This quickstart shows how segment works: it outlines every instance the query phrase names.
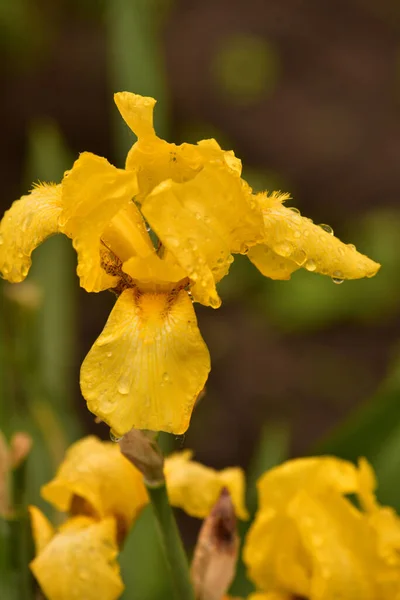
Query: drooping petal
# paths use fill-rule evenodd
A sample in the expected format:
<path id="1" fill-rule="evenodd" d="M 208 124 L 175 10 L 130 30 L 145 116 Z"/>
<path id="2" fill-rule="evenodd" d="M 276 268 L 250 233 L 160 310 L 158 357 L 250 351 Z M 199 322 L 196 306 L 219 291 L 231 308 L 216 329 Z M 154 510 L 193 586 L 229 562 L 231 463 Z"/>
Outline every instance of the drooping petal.
<path id="1" fill-rule="evenodd" d="M 113 218 L 121 209 L 128 206 L 132 198 L 137 191 L 137 181 L 134 173 L 113 167 L 107 160 L 90 153 L 85 152 L 81 154 L 71 170 L 66 175 L 62 183 L 62 203 L 63 207 L 60 222 L 63 231 L 73 239 L 73 243 L 78 255 L 78 266 L 77 271 L 82 287 L 88 291 L 100 291 L 114 286 L 117 280 L 115 276 L 106 273 L 101 266 L 100 251 L 100 242 L 102 234 Z"/>
<path id="2" fill-rule="evenodd" d="M 263 208 L 265 243 L 276 254 L 295 263 L 300 267 L 303 267 L 310 271 L 328 275 L 335 279 L 355 279 L 374 276 L 381 266 L 355 250 L 354 246 L 345 244 L 323 228 L 313 223 L 310 219 L 303 217 L 298 213 L 276 202 L 270 208 L 261 202 L 260 203 Z"/>
<path id="3" fill-rule="evenodd" d="M 149 293 L 142 294 L 135 289 L 127 289 L 121 294 L 109 318 L 105 328 L 85 359 L 81 371 L 81 389 L 90 410 L 110 425 L 116 435 L 123 435 L 132 428 L 168 431 L 177 434 L 183 434 L 188 427 L 195 400 L 205 384 L 210 368 L 209 353 L 198 329 L 192 303 L 187 293 L 183 290 L 167 294 Z"/>
<path id="4" fill-rule="evenodd" d="M 73 444 L 68 450 L 65 458 L 58 470 L 54 479 L 42 487 L 41 491 L 42 497 L 60 510 L 66 512 L 71 511 L 74 498 L 79 498 L 85 501 L 92 516 L 101 519 L 112 515 L 117 520 L 119 536 L 123 537 L 148 501 L 147 493 L 144 486 L 142 474 L 121 454 L 118 446 L 109 442 L 102 442 L 94 436 L 89 436 Z"/>
<path id="5" fill-rule="evenodd" d="M 239 468 L 231 468 L 218 471 L 191 460 L 192 454 L 190 450 L 170 455 L 165 462 L 165 474 L 169 498 L 172 505 L 181 508 L 190 515 L 199 518 L 207 517 L 220 495 L 223 488 L 228 488 L 238 518 L 247 519 L 248 515 L 244 502 L 245 484 L 243 471 Z"/>
<path id="6" fill-rule="evenodd" d="M 249 260 L 254 264 L 263 275 L 274 280 L 289 280 L 292 273 L 300 268 L 295 262 L 278 254 L 264 244 L 259 244 L 249 249 L 248 256 Z"/>
<path id="7" fill-rule="evenodd" d="M 356 467 L 350 462 L 331 456 L 303 458 L 291 460 L 266 472 L 257 482 L 259 497 L 259 504 L 261 508 L 265 506 L 283 508 L 299 488 L 318 494 L 331 490 L 344 494 L 356 492 L 358 484 Z"/>
<path id="8" fill-rule="evenodd" d="M 29 506 L 29 514 L 31 522 L 32 534 L 35 546 L 35 554 L 37 555 L 44 550 L 54 536 L 55 532 L 54 528 L 42 511 L 35 506 Z"/>
<path id="9" fill-rule="evenodd" d="M 47 184 L 39 184 L 33 188 L 29 194 L 14 202 L 10 209 L 5 213 L 0 225 L 0 275 L 12 283 L 23 281 L 28 274 L 31 264 L 31 255 L 34 249 L 44 241 L 49 236 L 59 231 L 58 220 L 61 210 L 61 185 Z"/>
<path id="10" fill-rule="evenodd" d="M 89 600 L 116 600 L 122 593 L 124 587 L 120 577 L 118 565 L 116 559 L 117 553 L 115 520 L 107 519 L 97 522 L 86 518 L 78 517 L 67 522 L 32 562 L 30 566 L 44 593 L 49 600 L 70 600 L 74 598 Z"/>

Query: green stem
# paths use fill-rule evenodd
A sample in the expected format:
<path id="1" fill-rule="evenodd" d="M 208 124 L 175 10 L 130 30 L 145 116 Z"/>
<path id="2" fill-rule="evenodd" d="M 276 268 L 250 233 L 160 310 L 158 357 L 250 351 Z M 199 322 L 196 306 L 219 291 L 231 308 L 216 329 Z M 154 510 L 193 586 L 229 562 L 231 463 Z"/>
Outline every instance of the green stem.
<path id="1" fill-rule="evenodd" d="M 176 600 L 195 600 L 193 588 L 190 579 L 189 568 L 186 554 L 184 550 L 179 532 L 172 509 L 169 503 L 165 482 L 154 486 L 148 484 L 147 487 L 152 507 L 156 518 L 163 553 L 169 569 Z"/>

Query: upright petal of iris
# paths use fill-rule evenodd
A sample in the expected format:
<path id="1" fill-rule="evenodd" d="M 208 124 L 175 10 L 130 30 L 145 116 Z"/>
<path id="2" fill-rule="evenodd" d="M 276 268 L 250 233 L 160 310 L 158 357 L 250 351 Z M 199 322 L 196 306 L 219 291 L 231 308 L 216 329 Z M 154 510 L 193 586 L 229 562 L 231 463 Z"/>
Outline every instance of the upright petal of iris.
<path id="1" fill-rule="evenodd" d="M 142 212 L 167 249 L 172 253 L 176 260 L 188 274 L 192 283 L 192 293 L 195 299 L 203 304 L 218 307 L 221 302 L 217 293 L 215 284 L 226 275 L 233 260 L 232 253 L 244 253 L 262 238 L 262 222 L 260 213 L 251 208 L 251 195 L 243 181 L 215 164 L 204 167 L 198 175 L 186 183 L 177 183 L 170 180 L 162 183 L 143 201 Z"/>
<path id="2" fill-rule="evenodd" d="M 42 487 L 41 493 L 43 497 L 61 511 L 74 513 L 77 509 L 98 519 L 102 519 L 109 516 L 115 517 L 118 527 L 118 537 L 121 541 L 132 523 L 138 516 L 148 500 L 141 473 L 121 454 L 119 447 L 114 444 L 102 442 L 94 436 L 89 436 L 77 442 L 70 447 L 54 479 Z"/>
<path id="3" fill-rule="evenodd" d="M 87 600 L 117 600 L 122 593 L 124 587 L 119 574 L 119 567 L 116 561 L 117 552 L 115 522 L 112 518 L 96 522 L 86 517 L 77 517 L 66 522 L 30 564 L 30 568 L 38 581 L 46 597 L 50 600 L 71 600 L 71 598 L 79 598 Z"/>
<path id="4" fill-rule="evenodd" d="M 0 225 L 0 273 L 4 278 L 13 283 L 23 281 L 28 274 L 31 264 L 31 255 L 34 249 L 44 241 L 49 236 L 58 232 L 58 219 L 61 212 L 61 186 L 52 184 L 39 184 L 33 188 L 29 194 L 14 202 L 10 209 L 5 213 Z"/>
<path id="5" fill-rule="evenodd" d="M 161 430 L 178 434 L 184 433 L 188 427 L 195 400 L 205 384 L 210 368 L 209 353 L 198 329 L 192 303 L 186 291 L 182 289 L 168 293 L 140 293 L 136 287 L 124 291 L 118 299 L 111 313 L 105 328 L 85 359 L 81 369 L 81 388 L 90 410 L 110 425 L 115 434 L 121 436 L 134 427 L 140 429 Z"/>
<path id="6" fill-rule="evenodd" d="M 77 271 L 82 286 L 89 292 L 95 292 L 114 287 L 118 279 L 111 273 L 106 273 L 101 264 L 100 250 L 101 246 L 101 236 L 117 213 L 128 206 L 137 191 L 137 179 L 134 173 L 115 168 L 105 159 L 86 152 L 81 154 L 71 170 L 65 176 L 62 185 L 62 201 L 63 209 L 60 218 L 60 224 L 63 231 L 73 239 L 73 244 L 78 254 L 78 266 Z"/>
<path id="7" fill-rule="evenodd" d="M 199 518 L 207 517 L 220 495 L 224 486 L 228 489 L 238 517 L 242 519 L 248 519 L 248 514 L 244 502 L 245 487 L 244 472 L 239 468 L 230 468 L 218 471 L 191 460 L 192 454 L 191 450 L 171 455 L 165 462 L 165 474 L 169 498 L 172 505 L 181 508 L 190 515 Z"/>

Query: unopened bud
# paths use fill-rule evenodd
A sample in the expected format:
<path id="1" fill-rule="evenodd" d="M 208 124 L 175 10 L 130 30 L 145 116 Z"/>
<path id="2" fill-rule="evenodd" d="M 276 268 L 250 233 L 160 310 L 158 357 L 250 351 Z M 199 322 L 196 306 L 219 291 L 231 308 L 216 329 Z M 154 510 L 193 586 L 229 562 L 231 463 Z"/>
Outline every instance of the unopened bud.
<path id="1" fill-rule="evenodd" d="M 143 475 L 147 484 L 156 485 L 164 481 L 164 473 L 163 471 L 164 459 L 156 440 L 154 432 L 147 432 L 140 430 L 133 429 L 126 434 L 119 442 L 120 449 L 122 453 Z"/>
<path id="2" fill-rule="evenodd" d="M 196 546 L 191 569 L 191 575 L 195 592 L 196 600 L 220 600 L 228 590 L 235 575 L 239 546 L 239 539 L 237 533 L 235 511 L 228 489 L 224 488 L 221 493 L 209 516 L 204 520 Z"/>

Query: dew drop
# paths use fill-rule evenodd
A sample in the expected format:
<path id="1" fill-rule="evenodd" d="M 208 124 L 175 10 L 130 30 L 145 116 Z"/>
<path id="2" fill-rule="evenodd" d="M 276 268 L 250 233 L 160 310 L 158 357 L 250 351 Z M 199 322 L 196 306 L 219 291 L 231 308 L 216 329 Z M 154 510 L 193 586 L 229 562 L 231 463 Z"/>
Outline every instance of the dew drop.
<path id="1" fill-rule="evenodd" d="M 286 242 L 281 242 L 283 243 L 276 244 L 273 248 L 274 252 L 275 252 L 279 255 L 285 257 L 289 257 L 292 253 L 293 248 L 292 247 L 290 243 Z"/>
<path id="2" fill-rule="evenodd" d="M 29 267 L 25 264 L 23 265 L 22 265 L 21 269 L 21 273 L 23 277 L 26 277 L 29 271 Z"/>
<path id="3" fill-rule="evenodd" d="M 301 214 L 299 209 L 295 207 L 289 207 L 289 210 L 294 213 L 298 215 L 300 215 Z"/>
<path id="4" fill-rule="evenodd" d="M 106 353 L 106 355 L 109 359 L 112 355 L 112 352 L 110 351 Z"/>
<path id="5" fill-rule="evenodd" d="M 314 260 L 310 259 L 307 262 L 306 260 L 305 266 L 304 264 L 305 269 L 311 272 L 315 271 L 316 269 L 316 264 Z"/>
<path id="6" fill-rule="evenodd" d="M 123 436 L 119 436 L 115 434 L 115 432 L 111 429 L 109 433 L 109 436 L 111 441 L 116 443 L 122 440 L 123 438 Z"/>
<path id="7" fill-rule="evenodd" d="M 170 378 L 168 373 L 166 372 L 164 372 L 162 376 L 163 381 L 165 382 L 169 382 Z"/>
<path id="8" fill-rule="evenodd" d="M 325 231 L 331 235 L 335 235 L 334 234 L 333 228 L 329 225 L 325 224 L 319 224 L 319 227 L 323 229 Z"/>
<path id="9" fill-rule="evenodd" d="M 293 234 L 294 238 L 299 239 L 301 236 L 301 232 L 299 230 L 295 230 Z"/>
<path id="10" fill-rule="evenodd" d="M 150 226 L 146 226 L 146 230 L 149 234 L 151 231 L 151 227 Z"/>
<path id="11" fill-rule="evenodd" d="M 333 274 L 332 279 L 333 283 L 338 284 L 338 285 L 343 283 L 343 281 L 344 281 L 342 272 L 338 271 L 335 271 Z"/>
<path id="12" fill-rule="evenodd" d="M 0 244 L 1 246 L 4 242 L 3 237 L 0 233 Z"/>
<path id="13" fill-rule="evenodd" d="M 353 249 L 351 250 L 356 250 L 356 246 L 353 244 L 348 244 L 348 248 Z"/>
<path id="14" fill-rule="evenodd" d="M 119 393 L 122 395 L 126 395 L 129 393 L 130 387 L 128 381 L 124 380 L 120 380 L 120 381 L 117 388 Z"/>

